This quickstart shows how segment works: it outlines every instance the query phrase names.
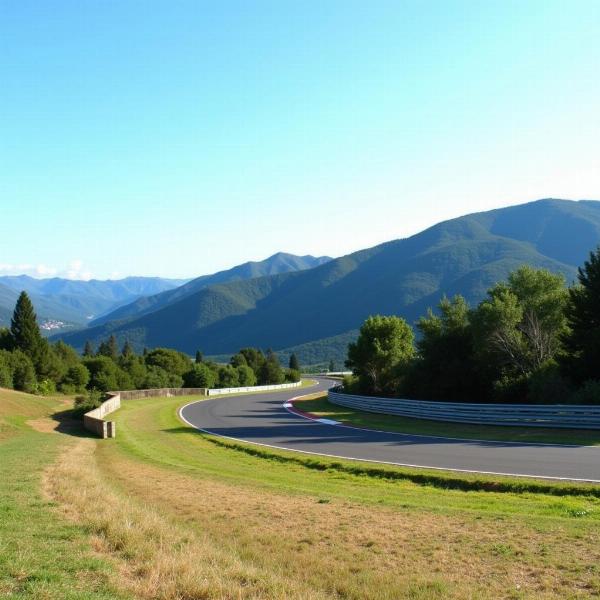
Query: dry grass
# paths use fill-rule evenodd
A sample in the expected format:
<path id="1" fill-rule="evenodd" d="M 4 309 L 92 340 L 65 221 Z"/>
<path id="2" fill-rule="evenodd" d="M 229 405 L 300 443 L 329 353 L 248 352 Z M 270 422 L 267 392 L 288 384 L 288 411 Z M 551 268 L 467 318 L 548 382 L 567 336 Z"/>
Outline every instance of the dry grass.
<path id="1" fill-rule="evenodd" d="M 368 507 L 350 502 L 320 501 L 306 497 L 269 493 L 207 480 L 199 482 L 193 478 L 111 454 L 111 460 L 106 462 L 106 475 L 132 494 L 166 510 L 180 522 L 185 522 L 194 536 L 201 532 L 226 552 L 269 572 L 286 572 L 291 580 L 302 581 L 330 597 L 351 598 L 548 598 L 588 597 L 600 592 L 600 582 L 596 574 L 600 554 L 597 532 L 592 530 L 586 537 L 578 540 L 558 526 L 541 531 L 513 521 L 482 519 L 468 515 L 457 517 L 429 513 Z"/>
<path id="2" fill-rule="evenodd" d="M 266 571 L 236 556 L 200 533 L 190 534 L 186 527 L 175 523 L 147 498 L 148 504 L 142 504 L 108 487 L 94 460 L 95 440 L 81 440 L 47 471 L 44 483 L 46 493 L 59 503 L 67 518 L 85 523 L 94 536 L 93 543 L 97 551 L 115 558 L 120 575 L 116 583 L 138 598 L 173 600 L 240 598 L 297 598 L 316 599 L 324 596 L 308 589 L 300 582 L 287 579 L 280 573 Z"/>

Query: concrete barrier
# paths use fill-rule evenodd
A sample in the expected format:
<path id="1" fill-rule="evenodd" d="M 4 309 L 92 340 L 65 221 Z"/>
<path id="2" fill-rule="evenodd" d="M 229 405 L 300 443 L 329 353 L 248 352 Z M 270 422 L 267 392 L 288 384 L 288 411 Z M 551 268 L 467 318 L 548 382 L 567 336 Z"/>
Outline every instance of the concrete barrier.
<path id="1" fill-rule="evenodd" d="M 293 382 L 295 383 L 280 384 L 257 386 L 253 386 L 230 388 L 224 388 L 206 389 L 206 395 L 211 396 L 235 393 L 241 393 L 259 391 L 264 391 L 295 388 L 300 386 L 302 382 Z"/>
<path id="2" fill-rule="evenodd" d="M 105 421 L 104 417 L 121 407 L 121 400 L 130 400 L 153 397 L 167 397 L 197 395 L 213 396 L 225 394 L 293 388 L 301 386 L 301 382 L 285 384 L 212 389 L 202 388 L 163 388 L 109 392 L 108 397 L 99 407 L 84 414 L 84 427 L 88 430 L 93 432 L 102 438 L 114 438 L 116 434 L 116 424 L 112 421 Z"/>
<path id="3" fill-rule="evenodd" d="M 102 438 L 114 438 L 116 435 L 116 427 L 114 421 L 105 421 L 104 417 L 120 408 L 121 404 L 121 396 L 119 392 L 110 392 L 108 398 L 98 407 L 84 414 L 84 428 L 95 433 Z"/>
<path id="4" fill-rule="evenodd" d="M 488 425 L 517 426 L 582 429 L 600 429 L 600 405 L 559 405 L 463 403 L 398 399 L 353 395 L 344 393 L 339 386 L 328 391 L 328 400 L 334 404 L 362 411 L 438 421 Z"/>

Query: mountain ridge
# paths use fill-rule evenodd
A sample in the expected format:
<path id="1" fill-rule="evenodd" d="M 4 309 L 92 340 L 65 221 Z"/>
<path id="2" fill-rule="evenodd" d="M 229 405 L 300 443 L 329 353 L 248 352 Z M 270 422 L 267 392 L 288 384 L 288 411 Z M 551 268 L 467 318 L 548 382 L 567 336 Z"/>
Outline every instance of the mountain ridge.
<path id="1" fill-rule="evenodd" d="M 600 240 L 600 202 L 545 199 L 531 203 L 467 215 L 439 223 L 410 237 L 391 241 L 335 259 L 312 269 L 209 286 L 166 307 L 126 323 L 115 322 L 66 336 L 66 340 L 81 348 L 87 336 L 95 342 L 113 333 L 122 341 L 128 339 L 137 346 L 171 346 L 193 354 L 198 347 L 207 354 L 223 354 L 247 345 L 278 349 L 296 347 L 325 338 L 332 338 L 356 329 L 370 313 L 399 314 L 412 322 L 430 306 L 436 306 L 443 294 L 461 293 L 472 303 L 479 301 L 489 287 L 523 264 L 546 268 L 563 274 L 569 282 L 575 280 L 577 267 Z"/>

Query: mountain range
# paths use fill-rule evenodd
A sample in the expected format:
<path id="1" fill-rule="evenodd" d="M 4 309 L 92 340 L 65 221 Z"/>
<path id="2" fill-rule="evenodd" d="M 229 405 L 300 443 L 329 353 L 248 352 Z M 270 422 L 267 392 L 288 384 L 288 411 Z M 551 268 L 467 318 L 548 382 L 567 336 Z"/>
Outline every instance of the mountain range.
<path id="1" fill-rule="evenodd" d="M 247 269 L 250 278 L 240 276 L 233 278 L 220 274 L 190 282 L 182 287 L 123 307 L 84 330 L 63 335 L 63 339 L 80 349 L 87 340 L 97 343 L 113 333 L 122 344 L 127 339 L 138 348 L 160 346 L 174 347 L 191 354 L 200 349 L 206 354 L 231 353 L 244 346 L 271 347 L 284 355 L 292 349 L 316 362 L 342 358 L 347 344 L 365 318 L 371 314 L 398 314 L 413 322 L 444 295 L 463 294 L 471 304 L 480 301 L 489 287 L 523 264 L 562 273 L 569 283 L 576 279 L 576 269 L 600 241 L 600 202 L 591 200 L 573 201 L 546 199 L 521 205 L 468 215 L 440 223 L 410 237 L 392 241 L 305 269 L 273 274 Z"/>
<path id="2" fill-rule="evenodd" d="M 92 280 L 84 281 L 59 278 L 38 279 L 25 275 L 17 276 L 0 276 L 0 326 L 5 326 L 9 323 L 17 298 L 21 291 L 26 291 L 33 300 L 38 316 L 43 328 L 54 329 L 70 329 L 85 326 L 96 316 L 112 310 L 125 303 L 129 303 L 138 298 L 179 287 L 188 280 L 168 279 L 153 277 L 129 277 L 118 280 Z"/>

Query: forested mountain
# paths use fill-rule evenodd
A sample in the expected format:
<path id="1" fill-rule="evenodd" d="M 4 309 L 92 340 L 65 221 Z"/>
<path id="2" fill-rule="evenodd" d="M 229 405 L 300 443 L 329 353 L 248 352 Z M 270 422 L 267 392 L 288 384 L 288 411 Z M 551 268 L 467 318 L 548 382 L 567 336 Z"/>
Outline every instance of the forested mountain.
<path id="1" fill-rule="evenodd" d="M 111 321 L 122 320 L 130 320 L 155 311 L 184 298 L 198 291 L 211 285 L 254 278 L 288 272 L 309 269 L 327 262 L 332 259 L 328 257 L 298 256 L 291 254 L 280 252 L 262 261 L 252 261 L 209 275 L 205 275 L 192 280 L 178 288 L 153 295 L 143 297 L 129 304 L 123 306 L 93 321 L 91 327 Z"/>
<path id="2" fill-rule="evenodd" d="M 81 348 L 87 338 L 97 343 L 113 332 L 122 343 L 126 338 L 138 347 L 169 346 L 191 353 L 200 348 L 206 354 L 228 353 L 247 345 L 278 349 L 289 348 L 329 338 L 347 339 L 346 333 L 356 329 L 367 316 L 375 313 L 400 315 L 412 321 L 439 302 L 442 295 L 462 294 L 472 303 L 479 301 L 489 287 L 523 264 L 563 273 L 569 282 L 575 279 L 576 268 L 600 241 L 600 201 L 569 201 L 548 199 L 522 205 L 469 215 L 441 223 L 409 238 L 392 241 L 330 261 L 313 269 L 209 286 L 155 311 L 127 322 L 113 322 L 64 336 L 65 340 Z"/>
<path id="3" fill-rule="evenodd" d="M 179 286 L 187 281 L 154 277 L 129 277 L 118 280 L 93 280 L 85 281 L 56 278 L 38 279 L 25 275 L 0 277 L 0 325 L 4 325 L 9 321 L 16 299 L 21 291 L 26 291 L 32 298 L 41 321 L 62 321 L 74 326 L 81 326 L 88 323 L 91 318 L 129 302 L 143 295 L 153 294 Z"/>

